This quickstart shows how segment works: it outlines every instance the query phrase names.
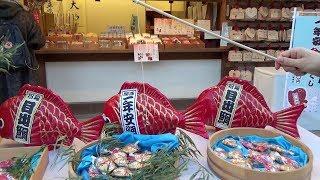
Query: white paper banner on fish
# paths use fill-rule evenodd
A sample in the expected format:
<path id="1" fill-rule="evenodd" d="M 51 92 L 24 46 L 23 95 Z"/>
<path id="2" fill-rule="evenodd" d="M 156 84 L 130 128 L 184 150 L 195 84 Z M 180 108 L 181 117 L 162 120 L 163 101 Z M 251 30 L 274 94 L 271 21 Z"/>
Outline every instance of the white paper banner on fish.
<path id="1" fill-rule="evenodd" d="M 299 121 L 302 126 L 308 129 L 320 129 L 320 120 L 319 116 L 320 108 L 320 78 L 316 76 L 308 74 L 304 76 L 299 77 L 294 75 L 290 73 L 287 73 L 286 80 L 286 85 L 284 97 L 284 107 L 288 107 L 299 104 L 303 103 L 307 103 L 307 107 L 302 114 Z M 298 47 L 302 47 L 316 51 L 320 52 L 320 16 L 301 16 L 297 13 L 294 21 L 292 31 L 291 48 Z"/>
<path id="2" fill-rule="evenodd" d="M 42 101 L 43 97 L 43 95 L 35 92 L 28 91 L 21 102 L 17 111 L 17 115 L 15 119 L 14 126 L 14 136 L 13 136 L 15 141 L 25 144 L 30 144 L 31 131 L 35 114 L 38 108 Z"/>
<path id="3" fill-rule="evenodd" d="M 229 128 L 232 123 L 233 118 L 238 105 L 238 101 L 239 101 L 242 90 L 242 85 L 235 83 L 233 83 L 229 82 L 226 86 L 222 97 L 221 100 L 220 106 L 216 117 L 215 123 L 215 127 L 222 129 L 224 129 Z"/>
<path id="4" fill-rule="evenodd" d="M 137 100 L 137 93 L 138 93 L 137 89 L 126 89 L 121 91 L 120 106 L 121 123 L 122 125 L 123 131 L 131 132 L 135 134 L 140 134 L 139 125 L 138 126 L 137 110 L 136 106 Z"/>

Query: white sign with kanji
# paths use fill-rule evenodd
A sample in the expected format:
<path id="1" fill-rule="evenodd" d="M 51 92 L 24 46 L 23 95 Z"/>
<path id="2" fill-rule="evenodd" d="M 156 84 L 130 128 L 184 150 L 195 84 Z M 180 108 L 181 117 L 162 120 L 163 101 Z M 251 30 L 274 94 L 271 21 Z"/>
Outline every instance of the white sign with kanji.
<path id="1" fill-rule="evenodd" d="M 138 44 L 134 45 L 134 61 L 137 62 L 154 62 L 159 61 L 159 55 L 158 44 Z"/>
<path id="2" fill-rule="evenodd" d="M 123 131 L 131 132 L 135 134 L 140 134 L 139 126 L 138 122 L 136 104 L 137 100 L 137 96 L 138 92 L 137 89 L 126 89 L 121 91 L 120 104 L 121 126 L 122 124 Z"/>
<path id="3" fill-rule="evenodd" d="M 299 123 L 305 128 L 310 129 L 320 129 L 320 120 L 319 116 L 320 108 L 320 78 L 316 76 L 309 74 L 302 76 L 296 76 L 288 72 L 286 76 L 285 96 L 284 103 L 284 108 L 305 103 L 307 106 L 299 119 Z M 291 44 L 291 48 L 298 47 L 302 47 L 313 50 L 313 51 L 320 52 L 320 16 L 315 15 L 317 14 L 305 16 L 297 12 L 294 17 Z"/>
<path id="4" fill-rule="evenodd" d="M 238 102 L 240 98 L 242 90 L 242 85 L 235 83 L 229 82 L 226 86 L 220 103 L 219 110 L 216 117 L 215 123 L 215 127 L 222 129 L 225 129 L 230 128 L 234 117 L 235 112 L 238 106 Z"/>
<path id="5" fill-rule="evenodd" d="M 41 94 L 29 91 L 28 90 L 21 102 L 17 111 L 14 123 L 14 129 L 13 136 L 14 140 L 20 143 L 26 144 L 30 144 L 31 132 L 35 115 L 36 112 L 41 103 L 44 96 Z"/>

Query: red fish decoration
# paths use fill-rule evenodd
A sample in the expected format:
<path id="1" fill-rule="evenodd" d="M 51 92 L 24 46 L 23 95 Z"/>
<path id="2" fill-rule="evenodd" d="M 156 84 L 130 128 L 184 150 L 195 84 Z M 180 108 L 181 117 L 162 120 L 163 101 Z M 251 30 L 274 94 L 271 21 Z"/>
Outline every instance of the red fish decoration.
<path id="1" fill-rule="evenodd" d="M 0 106 L 0 136 L 4 138 L 11 139 L 21 143 L 34 146 L 41 145 L 55 145 L 60 139 L 64 145 L 71 145 L 75 137 L 85 142 L 89 142 L 99 138 L 104 124 L 104 119 L 97 117 L 85 122 L 78 122 L 65 102 L 58 96 L 49 90 L 37 86 L 25 85 L 20 90 L 17 96 L 10 98 Z"/>
<path id="2" fill-rule="evenodd" d="M 293 91 L 289 91 L 288 94 L 288 100 L 289 102 L 292 106 L 301 104 L 302 103 L 307 103 L 306 96 L 306 90 L 302 88 L 298 88 Z"/>
<path id="3" fill-rule="evenodd" d="M 252 85 L 247 81 L 242 80 L 235 78 L 226 77 L 216 86 L 206 90 L 198 97 L 197 103 L 206 104 L 207 110 L 203 115 L 202 118 L 208 125 L 213 126 L 217 130 L 235 127 L 248 127 L 265 128 L 267 125 L 272 126 L 294 137 L 299 137 L 299 135 L 296 124 L 299 117 L 305 108 L 304 104 L 297 105 L 275 113 L 272 113 L 261 93 Z"/>
<path id="4" fill-rule="evenodd" d="M 208 135 L 205 129 L 205 124 L 199 118 L 205 109 L 204 104 L 200 104 L 196 103 L 183 113 L 178 111 L 173 107 L 168 99 L 157 89 L 148 84 L 144 84 L 135 82 L 133 83 L 124 83 L 121 88 L 120 92 L 107 101 L 104 106 L 104 117 L 106 122 L 122 125 L 122 129 L 125 131 L 130 131 L 137 134 L 151 134 L 174 133 L 177 127 L 181 128 L 199 135 L 208 139 Z"/>

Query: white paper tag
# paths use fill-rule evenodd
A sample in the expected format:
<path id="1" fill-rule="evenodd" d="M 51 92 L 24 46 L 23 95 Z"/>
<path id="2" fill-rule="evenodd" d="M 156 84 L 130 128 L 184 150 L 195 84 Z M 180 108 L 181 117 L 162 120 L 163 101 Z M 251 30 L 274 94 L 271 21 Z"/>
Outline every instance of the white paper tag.
<path id="1" fill-rule="evenodd" d="M 13 137 L 15 141 L 25 144 L 30 144 L 30 140 L 32 127 L 34 119 L 35 114 L 38 108 L 42 101 L 43 97 L 43 95 L 35 92 L 27 91 L 26 95 L 25 95 L 23 100 L 22 100 L 16 113 L 16 116 L 14 124 L 14 132 Z"/>
<path id="2" fill-rule="evenodd" d="M 127 89 L 121 91 L 120 108 L 121 122 L 123 130 L 124 131 L 131 132 L 135 134 L 140 134 L 140 133 L 137 116 L 137 107 L 136 109 L 137 96 L 138 92 L 137 89 Z"/>
<path id="3" fill-rule="evenodd" d="M 134 61 L 137 62 L 155 62 L 159 61 L 159 53 L 158 44 L 138 44 L 134 45 Z"/>
<path id="4" fill-rule="evenodd" d="M 236 110 L 238 105 L 238 102 L 240 98 L 242 90 L 242 85 L 236 83 L 230 82 L 226 85 L 223 95 L 221 99 L 220 105 L 216 118 L 215 123 L 215 127 L 222 129 L 230 128 L 230 126 L 232 123 L 234 116 Z"/>
<path id="5" fill-rule="evenodd" d="M 222 25 L 221 36 L 229 38 L 229 33 L 230 27 L 229 27 L 227 22 L 224 22 Z M 223 40 L 220 41 L 220 46 L 227 46 L 228 44 L 228 42 Z"/>

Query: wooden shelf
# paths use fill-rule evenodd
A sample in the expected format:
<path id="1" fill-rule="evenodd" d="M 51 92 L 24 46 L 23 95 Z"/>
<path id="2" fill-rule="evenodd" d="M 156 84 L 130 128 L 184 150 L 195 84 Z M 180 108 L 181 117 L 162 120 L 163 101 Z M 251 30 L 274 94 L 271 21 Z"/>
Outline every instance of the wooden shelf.
<path id="1" fill-rule="evenodd" d="M 37 55 L 59 54 L 133 54 L 134 51 L 132 49 L 118 50 L 98 49 L 66 49 L 68 50 L 60 49 L 52 49 L 48 48 L 50 49 L 42 49 L 36 52 Z M 202 53 L 206 53 L 215 52 L 213 53 L 219 52 L 217 53 L 223 52 L 227 52 L 228 50 L 228 48 L 219 47 L 217 48 L 200 48 L 180 49 L 169 49 L 159 50 L 160 53 L 186 53 L 190 52 L 195 53 L 197 52 Z"/>

